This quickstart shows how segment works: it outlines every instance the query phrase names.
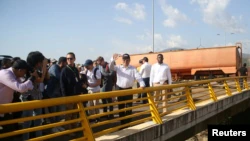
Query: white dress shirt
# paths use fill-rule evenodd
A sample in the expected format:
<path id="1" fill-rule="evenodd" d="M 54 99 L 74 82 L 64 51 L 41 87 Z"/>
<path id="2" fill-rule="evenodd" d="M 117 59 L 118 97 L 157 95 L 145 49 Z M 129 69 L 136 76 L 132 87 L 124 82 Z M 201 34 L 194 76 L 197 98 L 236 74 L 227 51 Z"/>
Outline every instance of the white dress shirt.
<path id="1" fill-rule="evenodd" d="M 143 79 L 144 78 L 149 78 L 150 76 L 151 69 L 151 65 L 149 64 L 147 63 L 149 62 L 145 62 L 141 67 L 140 69 L 140 73 Z"/>
<path id="2" fill-rule="evenodd" d="M 141 77 L 141 76 L 138 71 L 137 71 L 135 67 L 129 65 L 128 67 L 124 67 L 123 65 L 119 65 L 119 66 L 114 65 L 115 62 L 112 57 L 111 59 L 111 63 L 109 64 L 110 70 L 115 71 L 116 71 L 117 78 L 117 82 L 116 83 L 118 87 L 124 88 L 128 88 L 133 87 L 135 81 L 136 79 L 139 83 L 141 87 L 145 87 L 145 84 Z"/>
<path id="3" fill-rule="evenodd" d="M 97 80 L 96 79 L 97 77 L 97 79 L 101 79 L 101 73 L 99 69 L 97 70 L 96 71 L 96 77 L 95 79 L 94 72 L 94 70 L 97 68 L 93 68 L 92 71 L 89 71 L 88 69 L 86 76 L 87 74 L 88 83 L 91 84 L 96 84 L 97 82 Z M 100 92 L 100 86 L 99 85 L 95 87 L 88 87 L 87 89 L 92 91 L 93 92 Z"/>
<path id="4" fill-rule="evenodd" d="M 168 80 L 168 84 L 172 84 L 172 81 L 170 67 L 166 64 L 162 63 L 162 64 L 157 63 L 153 65 L 151 69 L 150 78 L 150 86 L 153 86 L 154 83 L 158 83 L 162 84 L 167 80 Z"/>

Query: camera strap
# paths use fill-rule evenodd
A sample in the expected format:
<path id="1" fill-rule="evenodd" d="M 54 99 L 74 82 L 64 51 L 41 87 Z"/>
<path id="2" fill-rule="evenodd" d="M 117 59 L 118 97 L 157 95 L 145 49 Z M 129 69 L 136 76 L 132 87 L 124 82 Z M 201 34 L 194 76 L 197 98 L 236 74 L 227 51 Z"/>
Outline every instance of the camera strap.
<path id="1" fill-rule="evenodd" d="M 67 65 L 68 68 L 74 73 L 76 82 L 78 82 L 77 74 L 76 73 L 72 68 Z"/>

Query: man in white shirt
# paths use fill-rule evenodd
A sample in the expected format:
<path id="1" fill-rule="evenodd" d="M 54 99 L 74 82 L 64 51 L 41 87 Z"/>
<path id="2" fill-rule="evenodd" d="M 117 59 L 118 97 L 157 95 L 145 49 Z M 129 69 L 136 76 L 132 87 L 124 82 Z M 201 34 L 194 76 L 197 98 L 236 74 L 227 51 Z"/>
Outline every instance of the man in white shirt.
<path id="1" fill-rule="evenodd" d="M 148 58 L 146 57 L 145 57 L 142 59 L 143 63 L 141 67 L 139 72 L 140 72 L 141 75 L 146 87 L 148 87 L 151 85 L 149 84 L 150 78 L 151 66 L 148 62 Z M 147 95 L 148 94 L 144 93 L 142 95 L 143 99 L 145 97 L 147 97 Z M 143 104 L 144 104 L 149 102 L 147 100 L 143 100 Z"/>
<path id="2" fill-rule="evenodd" d="M 135 67 L 129 65 L 130 63 L 130 58 L 129 54 L 123 54 L 122 58 L 123 60 L 123 64 L 118 66 L 114 65 L 115 61 L 116 60 L 117 60 L 119 56 L 118 54 L 114 54 L 110 64 L 110 70 L 115 71 L 116 71 L 117 79 L 116 86 L 116 90 L 121 90 L 132 89 L 133 86 L 136 79 L 139 82 L 140 86 L 140 88 L 144 88 L 145 86 L 145 84 L 142 79 L 141 76 Z M 122 101 L 132 100 L 133 99 L 133 95 L 128 95 L 124 96 L 119 96 L 118 99 L 119 102 Z M 120 109 L 132 107 L 132 102 L 127 102 L 129 103 L 119 104 L 118 107 Z M 119 113 L 119 117 L 122 117 L 127 116 L 132 114 L 132 110 L 126 110 L 128 111 L 121 112 Z M 126 124 L 132 121 L 132 118 L 126 118 L 128 119 L 121 120 L 121 124 Z"/>
<path id="3" fill-rule="evenodd" d="M 157 59 L 158 63 L 154 64 L 151 69 L 150 78 L 150 86 L 160 86 L 170 84 L 168 85 L 172 84 L 172 80 L 170 68 L 167 64 L 163 63 L 164 58 L 162 54 L 158 54 L 157 57 Z M 164 90 L 160 91 L 156 91 L 154 95 L 159 97 L 155 97 L 155 101 L 158 101 L 160 96 L 158 95 L 168 93 Z M 162 105 L 163 107 L 166 106 L 166 95 L 163 95 L 162 97 L 163 105 Z M 167 110 L 167 108 L 163 108 L 163 112 L 166 112 Z M 159 105 L 157 104 L 156 104 L 157 106 Z"/>
<path id="4" fill-rule="evenodd" d="M 99 69 L 93 66 L 93 61 L 91 60 L 86 60 L 84 66 L 85 66 L 87 70 L 86 74 L 88 81 L 88 85 L 87 90 L 88 88 L 89 93 L 96 93 L 100 92 L 101 77 L 101 73 Z M 95 99 L 97 100 L 89 101 L 90 102 L 90 106 L 95 106 L 99 104 L 99 99 Z M 99 114 L 99 109 L 95 109 L 90 111 L 90 114 Z M 98 117 L 95 121 L 96 123 L 100 121 L 100 120 Z"/>

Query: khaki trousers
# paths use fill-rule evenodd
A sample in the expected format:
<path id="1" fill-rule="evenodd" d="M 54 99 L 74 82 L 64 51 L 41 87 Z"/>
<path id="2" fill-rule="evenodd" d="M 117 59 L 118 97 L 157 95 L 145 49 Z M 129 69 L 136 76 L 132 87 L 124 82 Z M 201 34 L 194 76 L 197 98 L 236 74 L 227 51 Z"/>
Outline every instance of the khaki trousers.
<path id="1" fill-rule="evenodd" d="M 97 100 L 93 100 L 89 101 L 89 106 L 95 106 L 99 105 L 99 99 L 95 99 Z M 100 113 L 99 109 L 92 109 L 90 110 L 89 111 L 90 116 L 91 115 L 98 114 Z M 89 91 L 89 94 L 99 93 L 97 92 L 95 92 Z"/>
<path id="2" fill-rule="evenodd" d="M 70 120 L 77 119 L 78 115 L 78 113 L 73 113 L 71 114 L 67 114 L 65 115 L 65 119 L 66 121 Z M 77 109 L 77 104 L 67 104 L 66 106 L 66 110 L 70 110 Z M 77 123 L 73 123 L 65 125 L 65 128 L 68 129 L 73 129 L 77 127 Z"/>
<path id="3" fill-rule="evenodd" d="M 166 108 L 163 108 L 163 113 L 167 112 L 167 108 L 165 106 L 167 105 L 167 94 L 168 90 L 162 90 L 160 91 L 156 91 L 154 92 L 154 96 L 156 96 L 154 99 L 155 102 L 162 101 L 162 107 L 164 107 Z M 166 83 L 162 83 L 164 84 L 153 84 L 154 87 L 166 85 L 169 85 Z M 158 104 L 157 102 L 156 107 L 158 107 L 159 103 Z"/>

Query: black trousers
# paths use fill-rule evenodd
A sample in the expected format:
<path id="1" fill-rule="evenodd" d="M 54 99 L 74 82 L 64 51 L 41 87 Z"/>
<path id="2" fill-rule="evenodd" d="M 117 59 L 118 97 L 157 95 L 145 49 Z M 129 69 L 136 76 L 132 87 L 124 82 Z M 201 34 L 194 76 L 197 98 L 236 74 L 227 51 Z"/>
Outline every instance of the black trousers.
<path id="1" fill-rule="evenodd" d="M 143 78 L 144 84 L 145 82 L 145 87 L 149 87 L 150 85 L 150 78 L 149 77 L 147 78 Z M 147 97 L 147 93 L 142 93 L 142 97 L 145 98 L 143 97 Z M 149 103 L 148 102 L 147 98 L 146 100 L 143 100 L 143 104 Z"/>
<path id="2" fill-rule="evenodd" d="M 4 129 L 0 130 L 0 134 L 14 131 L 15 129 L 16 131 L 15 126 L 17 125 L 13 124 L 10 124 L 6 125 L 2 125 L 2 128 Z M 0 117 L 0 121 L 10 120 L 13 119 L 13 115 L 11 114 L 4 114 L 4 117 Z M 7 141 L 12 141 L 13 139 L 13 137 L 5 137 L 7 138 L 3 138 L 0 140 Z"/>
<path id="3" fill-rule="evenodd" d="M 104 98 L 106 99 L 102 99 L 102 103 L 105 104 L 113 103 L 112 102 L 112 98 Z M 109 106 L 108 107 L 107 107 L 103 107 L 103 112 L 107 112 L 108 110 L 107 111 L 108 108 L 109 107 L 109 112 L 110 111 L 113 111 L 113 106 Z"/>
<path id="4" fill-rule="evenodd" d="M 107 92 L 112 91 L 113 87 L 113 84 L 112 87 L 110 87 L 112 86 L 107 84 L 102 87 L 102 92 Z M 102 103 L 105 104 L 109 104 L 113 102 L 112 98 L 104 98 L 103 100 L 102 98 Z M 103 112 L 108 112 L 108 110 L 109 108 L 109 111 L 113 111 L 113 105 L 110 106 L 104 107 L 103 108 Z M 107 116 L 104 117 L 107 118 L 113 118 L 114 117 L 113 114 L 111 114 Z"/>
<path id="5" fill-rule="evenodd" d="M 20 98 L 18 97 L 20 97 L 20 93 L 16 92 L 14 92 L 14 93 L 13 97 L 14 95 L 12 103 L 21 102 Z M 12 117 L 13 119 L 17 119 L 22 117 L 22 113 L 24 112 L 21 111 L 17 111 L 19 112 L 12 112 Z M 13 123 L 14 129 L 18 130 L 19 128 L 19 124 L 18 123 L 14 123 L 14 125 Z"/>
<path id="6" fill-rule="evenodd" d="M 126 96 L 118 96 L 118 102 L 122 101 L 131 100 L 133 99 L 133 95 L 128 95 Z M 122 109 L 132 107 L 132 102 L 130 102 L 123 104 L 119 104 L 118 106 L 119 110 Z M 126 110 L 128 111 L 120 112 L 119 113 L 119 117 L 123 117 L 129 115 L 133 114 L 132 113 L 132 110 Z M 128 118 L 128 119 L 121 120 L 121 124 L 123 125 L 124 124 L 130 123 L 132 120 L 132 118 Z M 126 88 L 122 88 L 118 86 L 117 85 L 116 90 L 121 90 L 132 89 L 132 87 Z"/>

